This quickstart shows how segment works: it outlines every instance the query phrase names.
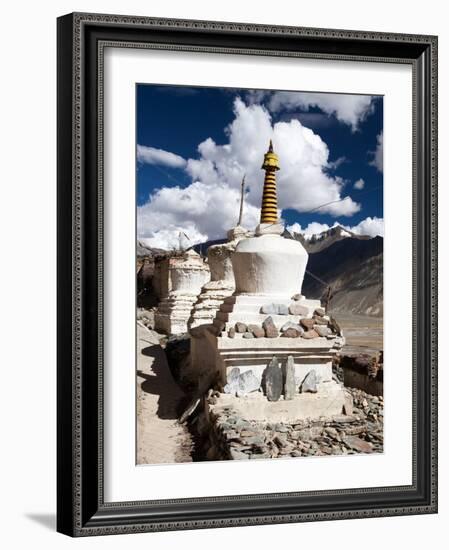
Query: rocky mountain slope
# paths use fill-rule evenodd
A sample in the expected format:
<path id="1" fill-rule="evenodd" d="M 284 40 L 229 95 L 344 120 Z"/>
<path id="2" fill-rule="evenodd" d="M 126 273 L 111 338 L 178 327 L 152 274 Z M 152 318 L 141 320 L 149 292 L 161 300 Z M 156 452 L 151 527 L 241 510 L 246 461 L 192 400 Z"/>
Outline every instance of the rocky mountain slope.
<path id="1" fill-rule="evenodd" d="M 356 314 L 383 316 L 383 237 L 361 239 L 353 236 L 335 240 L 327 246 L 322 247 L 318 252 L 309 253 L 309 260 L 303 286 L 303 293 L 309 298 L 325 298 L 328 286 L 331 286 L 331 294 L 330 309 L 334 312 L 350 312 Z"/>
<path id="2" fill-rule="evenodd" d="M 341 226 L 336 226 L 330 228 L 327 230 L 306 238 L 302 233 L 291 233 L 286 230 L 283 235 L 288 238 L 292 238 L 300 241 L 309 253 L 317 253 L 337 242 L 347 238 L 362 240 L 367 240 L 371 237 L 356 234 Z"/>

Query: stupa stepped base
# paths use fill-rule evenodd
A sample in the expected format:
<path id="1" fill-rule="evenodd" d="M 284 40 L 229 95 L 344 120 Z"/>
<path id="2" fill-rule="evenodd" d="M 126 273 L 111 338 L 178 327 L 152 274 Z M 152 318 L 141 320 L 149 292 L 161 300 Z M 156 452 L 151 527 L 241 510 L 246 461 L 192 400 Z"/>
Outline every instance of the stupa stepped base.
<path id="1" fill-rule="evenodd" d="M 304 318 L 312 318 L 316 309 L 321 307 L 320 300 L 307 299 L 302 296 L 298 301 L 289 296 L 270 294 L 261 295 L 241 294 L 239 295 L 233 295 L 226 298 L 217 313 L 214 324 L 219 327 L 221 322 L 225 323 L 225 329 L 228 329 L 236 323 L 243 320 L 247 324 L 260 324 L 270 315 L 278 329 L 288 321 L 297 323 Z M 285 306 L 286 313 L 281 315 L 270 313 L 261 313 L 261 308 L 280 305 Z M 291 305 L 299 309 L 300 313 L 296 315 L 288 313 L 288 309 Z"/>
<path id="2" fill-rule="evenodd" d="M 234 413 L 248 421 L 292 423 L 299 420 L 309 419 L 314 420 L 341 415 L 344 407 L 350 399 L 341 385 L 334 381 L 318 383 L 318 393 L 304 393 L 296 394 L 292 400 L 285 400 L 282 396 L 279 401 L 269 402 L 262 392 L 254 392 L 242 397 L 221 393 L 215 399 L 213 404 L 208 404 L 209 412 L 216 415 L 221 413 L 226 407 L 231 408 Z"/>
<path id="3" fill-rule="evenodd" d="M 192 308 L 198 296 L 191 294 L 177 294 L 173 293 L 159 303 L 154 317 L 155 327 L 156 331 L 168 334 L 179 334 L 187 332 L 188 328 L 187 324 L 191 314 Z"/>
<path id="4" fill-rule="evenodd" d="M 221 281 L 212 281 L 204 285 L 201 293 L 193 307 L 188 324 L 189 329 L 202 325 L 212 323 L 215 317 L 217 312 L 225 299 L 233 293 L 234 289 L 232 286 L 228 285 Z"/>

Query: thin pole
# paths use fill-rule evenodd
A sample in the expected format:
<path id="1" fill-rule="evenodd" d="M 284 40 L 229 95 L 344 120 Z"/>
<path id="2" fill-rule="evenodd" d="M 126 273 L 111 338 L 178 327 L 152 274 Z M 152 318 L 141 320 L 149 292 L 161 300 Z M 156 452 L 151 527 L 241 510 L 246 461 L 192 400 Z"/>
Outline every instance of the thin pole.
<path id="1" fill-rule="evenodd" d="M 238 222 L 238 226 L 240 226 L 242 222 L 243 210 L 244 194 L 245 186 L 245 182 L 246 174 L 245 174 L 242 179 L 241 186 L 241 194 L 240 209 Z"/>

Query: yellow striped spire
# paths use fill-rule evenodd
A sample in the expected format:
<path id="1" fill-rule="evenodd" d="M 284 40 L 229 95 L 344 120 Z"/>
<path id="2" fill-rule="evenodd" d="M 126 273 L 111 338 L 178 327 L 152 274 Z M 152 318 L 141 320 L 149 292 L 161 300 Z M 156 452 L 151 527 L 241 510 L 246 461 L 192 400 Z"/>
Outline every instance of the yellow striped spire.
<path id="1" fill-rule="evenodd" d="M 263 192 L 261 214 L 260 222 L 269 224 L 278 222 L 277 200 L 276 181 L 275 171 L 280 169 L 278 156 L 273 151 L 273 145 L 271 139 L 270 141 L 269 148 L 264 157 L 264 161 L 261 168 L 265 170 L 265 175 Z"/>

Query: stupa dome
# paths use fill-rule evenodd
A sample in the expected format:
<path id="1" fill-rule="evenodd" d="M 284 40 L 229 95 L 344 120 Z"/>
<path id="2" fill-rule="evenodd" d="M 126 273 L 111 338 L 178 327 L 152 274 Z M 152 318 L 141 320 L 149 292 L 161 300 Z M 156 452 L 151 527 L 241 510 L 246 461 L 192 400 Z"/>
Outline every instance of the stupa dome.
<path id="1" fill-rule="evenodd" d="M 290 239 L 286 239 L 278 235 L 262 235 L 255 237 L 244 239 L 239 242 L 233 255 L 232 259 L 236 288 L 236 294 L 261 294 L 277 296 L 286 296 L 290 297 L 296 293 L 300 294 L 308 258 L 308 253 L 300 242 Z"/>

